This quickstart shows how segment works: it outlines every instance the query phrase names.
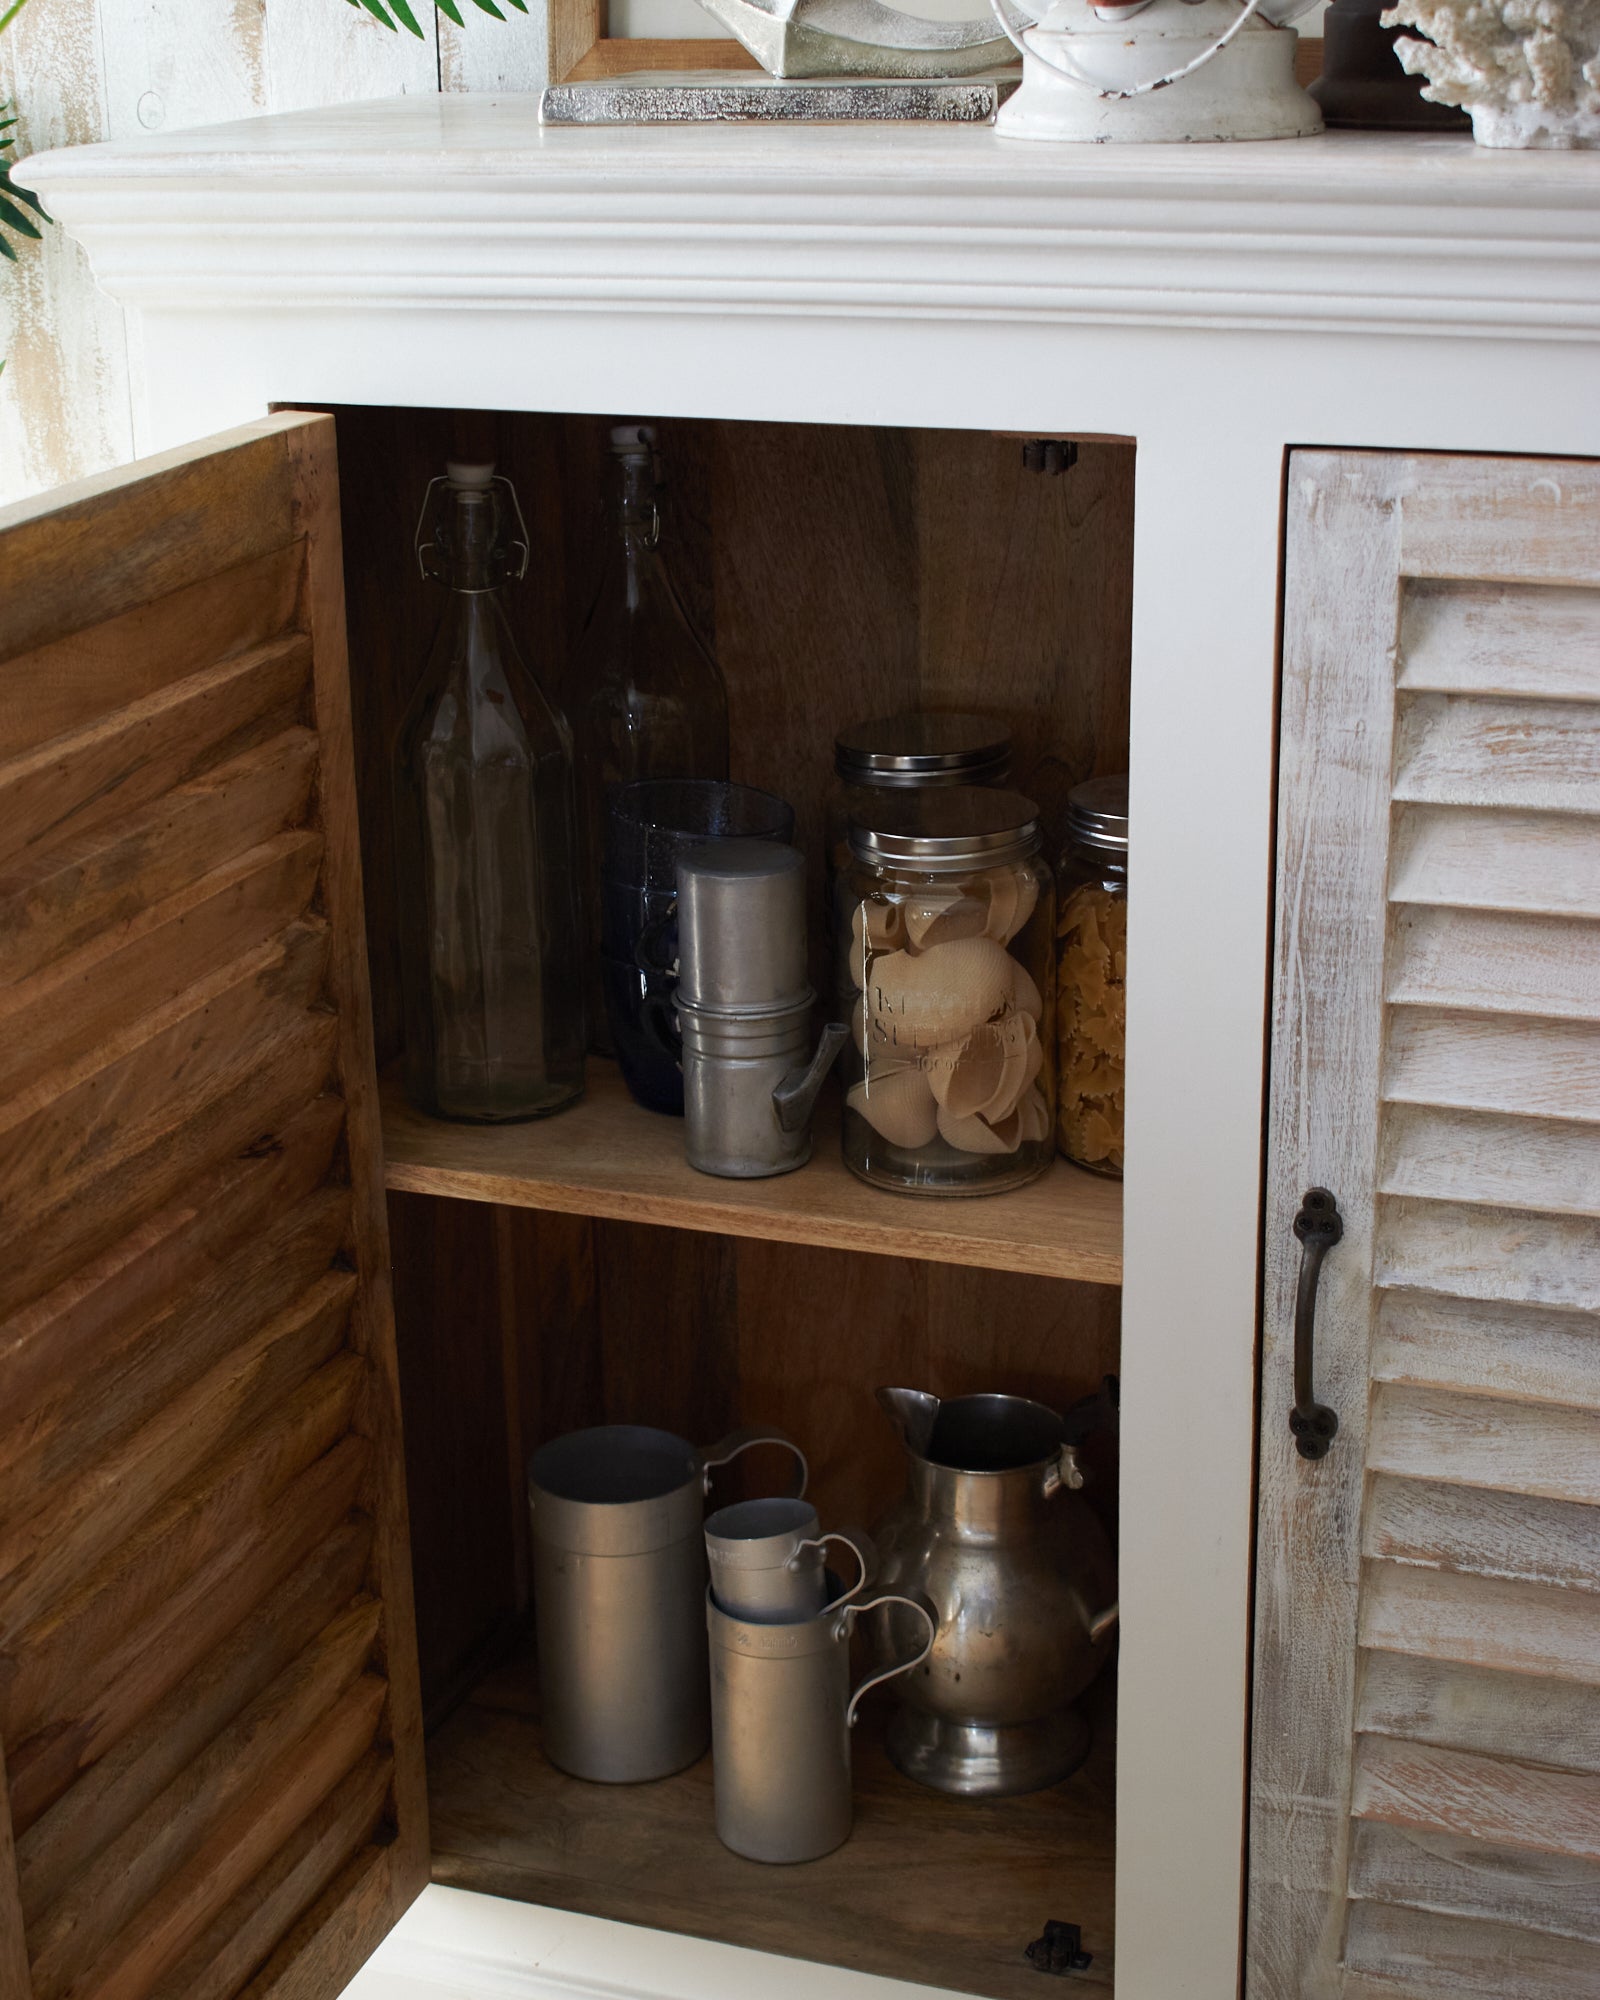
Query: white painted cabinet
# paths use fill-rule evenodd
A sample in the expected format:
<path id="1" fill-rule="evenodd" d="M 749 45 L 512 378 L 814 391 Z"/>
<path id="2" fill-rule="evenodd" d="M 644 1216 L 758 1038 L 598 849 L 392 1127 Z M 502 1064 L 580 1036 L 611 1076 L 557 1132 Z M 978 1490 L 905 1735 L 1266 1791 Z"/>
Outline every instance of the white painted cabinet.
<path id="1" fill-rule="evenodd" d="M 1600 465 L 1578 461 L 1299 451 L 1289 463 L 1268 1176 L 1247 2000 L 1364 2000 L 1414 1994 L 1565 2000 L 1600 1994 L 1600 1082 Z M 1319 1186 L 1335 1196 L 1344 1232 L 1323 1261 L 1314 1322 L 1314 1392 L 1339 1421 L 1324 1457 L 1303 1457 L 1291 1429 L 1301 1200 Z"/>

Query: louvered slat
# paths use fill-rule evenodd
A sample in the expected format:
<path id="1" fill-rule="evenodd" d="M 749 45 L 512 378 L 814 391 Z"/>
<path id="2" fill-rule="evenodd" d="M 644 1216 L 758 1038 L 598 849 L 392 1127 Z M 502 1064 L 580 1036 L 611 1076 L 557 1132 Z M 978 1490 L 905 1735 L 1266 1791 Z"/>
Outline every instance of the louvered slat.
<path id="1" fill-rule="evenodd" d="M 426 1876 L 426 1830 L 354 804 L 330 422 L 285 417 L 0 517 L 0 1191 L 14 1249 L 0 1269 L 0 1898 L 26 1958 L 25 2000 L 143 2000 L 159 1990 L 231 2000 L 268 1962 L 334 1993 Z"/>
<path id="2" fill-rule="evenodd" d="M 1389 1102 L 1403 1102 L 1600 1123 L 1600 1025 L 1487 1015 L 1432 1008 L 1397 1008 L 1390 1021 L 1384 1091 Z M 1599 837 L 1593 844 L 1600 857 Z"/>
<path id="3" fill-rule="evenodd" d="M 1406 690 L 1600 699 L 1600 597 L 1593 589 L 1531 584 L 1414 581 L 1405 590 L 1400 632 L 1399 689 Z"/>
<path id="4" fill-rule="evenodd" d="M 1363 1549 L 1365 1555 L 1468 1573 L 1600 1591 L 1600 1508 L 1475 1487 L 1460 1487 L 1379 1474 L 1370 1485 L 1364 1514 Z"/>
<path id="5" fill-rule="evenodd" d="M 1509 1688 L 1502 1674 L 1445 1661 L 1373 1650 L 1365 1655 L 1356 1725 L 1360 1732 L 1391 1735 L 1554 1767 L 1600 1773 L 1600 1688 L 1522 1673 Z"/>

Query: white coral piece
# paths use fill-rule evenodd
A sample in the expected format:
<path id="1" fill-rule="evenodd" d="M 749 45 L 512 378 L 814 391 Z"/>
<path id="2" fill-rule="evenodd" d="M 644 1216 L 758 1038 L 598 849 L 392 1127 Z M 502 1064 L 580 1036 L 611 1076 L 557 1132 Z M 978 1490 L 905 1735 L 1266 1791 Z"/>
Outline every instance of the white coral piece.
<path id="1" fill-rule="evenodd" d="M 1405 71 L 1429 79 L 1421 95 L 1432 101 L 1465 107 L 1471 114 L 1477 143 L 1510 148 L 1600 148 L 1600 0 L 1400 0 L 1381 17 L 1384 26 L 1415 27 L 1428 40 L 1401 38 L 1395 48 Z"/>

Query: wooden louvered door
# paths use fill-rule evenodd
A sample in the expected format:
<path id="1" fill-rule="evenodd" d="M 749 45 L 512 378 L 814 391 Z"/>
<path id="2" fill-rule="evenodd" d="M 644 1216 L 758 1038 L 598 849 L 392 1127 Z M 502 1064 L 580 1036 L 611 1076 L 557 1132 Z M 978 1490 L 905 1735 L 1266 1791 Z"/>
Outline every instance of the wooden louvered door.
<path id="1" fill-rule="evenodd" d="M 1600 466 L 1590 463 L 1298 452 L 1290 462 L 1265 1290 L 1247 2000 L 1456 1995 L 1458 2000 L 1592 2000 L 1600 1991 L 1600 965 Z M 1326 1458 L 1306 1460 L 1290 1435 L 1299 1203 L 1317 1185 L 1335 1194 L 1345 1234 L 1324 1260 L 1315 1325 L 1315 1392 L 1340 1422 Z"/>
<path id="2" fill-rule="evenodd" d="M 0 2000 L 320 2000 L 335 1994 L 427 1877 L 427 1833 L 385 1223 L 361 912 L 332 419 L 285 416 L 0 514 L 0 1615 Z"/>

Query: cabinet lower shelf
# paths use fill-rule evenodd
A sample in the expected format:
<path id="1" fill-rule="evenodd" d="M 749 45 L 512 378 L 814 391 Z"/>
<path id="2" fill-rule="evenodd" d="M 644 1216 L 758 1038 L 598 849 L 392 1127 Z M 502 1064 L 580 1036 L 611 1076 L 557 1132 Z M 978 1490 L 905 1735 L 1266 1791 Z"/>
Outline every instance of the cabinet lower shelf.
<path id="1" fill-rule="evenodd" d="M 839 1154 L 836 1099 L 820 1108 L 813 1160 L 791 1175 L 757 1181 L 721 1180 L 694 1172 L 684 1160 L 681 1122 L 642 1110 L 631 1101 L 613 1065 L 592 1061 L 588 1094 L 579 1106 L 552 1119 L 506 1126 L 473 1126 L 432 1120 L 412 1109 L 392 1078 L 383 1085 L 383 1125 L 387 1184 L 391 1189 L 702 1231 L 1108 1284 L 1121 1283 L 1122 1187 L 1058 1161 L 1038 1182 L 1010 1194 L 953 1201 L 891 1195 L 862 1185 L 845 1168 Z"/>
<path id="2" fill-rule="evenodd" d="M 855 1733 L 856 1825 L 846 1845 L 822 1860 L 793 1867 L 767 1867 L 730 1854 L 714 1835 L 710 1758 L 672 1778 L 644 1786 L 587 1785 L 556 1772 L 541 1755 L 532 1663 L 518 1661 L 490 1676 L 437 1734 L 428 1751 L 434 1879 L 442 1884 L 1006 2000 L 1037 2000 L 1042 1978 L 1024 1953 L 1052 1917 L 1078 1923 L 1093 1964 L 1072 1976 L 1074 1985 L 1109 1992 L 1113 1971 L 1114 1731 L 1110 1682 L 1090 1694 L 1097 1735 L 1088 1765 L 1065 1784 L 1031 1797 L 987 1802 L 953 1800 L 917 1786 L 894 1771 L 881 1746 L 886 1707 L 867 1707 Z"/>

